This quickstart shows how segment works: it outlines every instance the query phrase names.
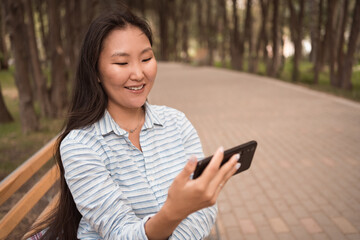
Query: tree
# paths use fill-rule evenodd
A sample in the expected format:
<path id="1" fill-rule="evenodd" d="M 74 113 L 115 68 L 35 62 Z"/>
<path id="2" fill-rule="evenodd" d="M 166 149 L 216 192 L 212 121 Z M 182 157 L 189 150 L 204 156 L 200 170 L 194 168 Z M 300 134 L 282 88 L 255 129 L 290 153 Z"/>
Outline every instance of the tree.
<path id="1" fill-rule="evenodd" d="M 253 28 L 252 21 L 253 23 L 252 11 L 252 7 L 253 3 L 252 0 L 247 0 L 246 8 L 246 12 L 244 28 L 244 39 L 243 44 L 247 43 L 248 55 L 248 71 L 250 72 L 254 72 L 254 67 L 253 46 L 253 42 L 252 36 Z"/>
<path id="2" fill-rule="evenodd" d="M 67 78 L 64 57 L 64 52 L 62 44 L 60 22 L 60 12 L 58 9 L 60 5 L 60 0 L 48 0 L 47 4 L 49 25 L 49 40 L 51 72 L 51 101 L 54 111 L 56 117 L 60 117 L 64 114 L 67 109 L 68 96 L 67 85 Z"/>
<path id="3" fill-rule="evenodd" d="M 50 117 L 52 114 L 52 109 L 48 92 L 47 86 L 46 79 L 42 71 L 39 57 L 35 35 L 34 21 L 33 17 L 32 2 L 31 0 L 26 0 L 22 2 L 24 2 L 25 11 L 28 20 L 26 26 L 27 32 L 29 37 L 28 39 L 31 63 L 32 74 L 35 85 L 35 89 L 36 89 L 35 93 L 39 101 L 40 108 L 42 116 Z"/>
<path id="4" fill-rule="evenodd" d="M 268 42 L 268 40 L 266 28 L 266 24 L 268 19 L 269 5 L 269 0 L 260 0 L 261 8 L 261 26 L 258 35 L 256 43 L 255 56 L 253 65 L 254 71 L 255 72 L 257 72 L 260 53 L 261 50 L 263 50 L 263 59 L 265 63 L 267 62 L 267 58 L 268 56 L 266 47 Z"/>
<path id="5" fill-rule="evenodd" d="M 268 62 L 267 67 L 267 73 L 268 75 L 273 77 L 277 75 L 277 73 L 279 65 L 279 27 L 279 0 L 274 0 L 273 3 L 273 9 L 272 30 L 272 59 Z"/>
<path id="6" fill-rule="evenodd" d="M 231 60 L 231 65 L 234 69 L 241 70 L 242 70 L 242 64 L 243 66 L 242 57 L 241 42 L 240 38 L 239 27 L 239 23 L 237 9 L 237 2 L 238 1 L 234 0 L 232 2 L 233 24 L 230 47 L 231 46 L 230 50 Z"/>
<path id="7" fill-rule="evenodd" d="M 30 83 L 30 79 L 28 69 L 29 69 L 27 64 L 30 60 L 27 49 L 28 49 L 28 41 L 24 41 L 24 37 L 27 34 L 24 19 L 24 8 L 21 0 L 4 0 L 3 5 L 5 12 L 6 26 L 10 36 L 11 44 L 15 65 L 15 82 L 18 89 L 20 106 L 19 105 L 21 123 L 23 132 L 26 133 L 38 129 L 38 119 L 35 112 L 33 104 L 33 100 Z"/>
<path id="8" fill-rule="evenodd" d="M 314 51 L 314 56 L 315 54 L 314 61 L 314 85 L 318 83 L 320 68 L 321 69 L 323 55 L 324 49 L 324 43 L 323 45 L 324 40 L 322 36 L 322 32 L 323 22 L 322 20 L 323 16 L 323 0 L 319 0 L 318 14 L 317 29 L 315 37 L 316 44 L 316 48 Z"/>
<path id="9" fill-rule="evenodd" d="M 166 61 L 169 60 L 169 54 L 170 52 L 168 38 L 169 40 L 169 24 L 168 26 L 169 18 L 169 6 L 168 8 L 169 2 L 166 0 L 161 0 L 157 1 L 157 9 L 159 18 L 159 22 L 160 42 L 160 60 Z"/>
<path id="10" fill-rule="evenodd" d="M 299 0 L 299 12 L 297 13 L 294 5 L 293 0 L 290 0 L 286 2 L 288 2 L 290 11 L 290 22 L 291 38 L 294 44 L 294 53 L 293 62 L 292 77 L 292 81 L 298 81 L 299 73 L 299 62 L 302 54 L 302 50 L 303 28 L 304 11 L 305 5 L 305 0 Z"/>
<path id="11" fill-rule="evenodd" d="M 346 89 L 351 89 L 352 87 L 351 78 L 353 62 L 354 62 L 354 57 L 356 50 L 358 40 L 359 36 L 360 26 L 360 0 L 356 0 L 352 19 L 353 19 L 351 27 L 350 35 L 347 48 L 347 52 L 344 61 L 342 61 L 342 66 L 340 67 L 341 71 L 340 80 L 341 78 L 341 88 Z"/>
<path id="12" fill-rule="evenodd" d="M 217 6 L 219 13 L 219 17 L 217 18 L 221 20 L 219 22 L 218 20 L 218 25 L 219 31 L 221 34 L 222 39 L 221 40 L 221 48 L 220 52 L 221 62 L 222 67 L 226 67 L 226 56 L 228 49 L 227 50 L 228 35 L 228 23 L 226 5 L 226 0 L 218 0 L 218 6 Z"/>
<path id="13" fill-rule="evenodd" d="M 182 43 L 181 50 L 182 48 L 183 58 L 182 56 L 183 61 L 188 62 L 190 61 L 188 50 L 189 46 L 188 40 L 189 42 L 189 28 L 190 10 L 190 5 L 189 1 L 183 1 L 182 4 Z"/>
<path id="14" fill-rule="evenodd" d="M 8 69 L 8 53 L 7 49 L 5 45 L 5 33 L 4 24 L 5 26 L 4 19 L 4 14 L 1 8 L 1 3 L 0 5 L 0 70 L 4 69 Z"/>
<path id="15" fill-rule="evenodd" d="M 206 7 L 207 27 L 206 36 L 207 42 L 208 56 L 207 60 L 207 64 L 211 66 L 214 64 L 214 53 L 216 45 L 216 34 L 214 25 L 214 18 L 212 12 L 212 0 L 207 0 L 206 3 Z"/>

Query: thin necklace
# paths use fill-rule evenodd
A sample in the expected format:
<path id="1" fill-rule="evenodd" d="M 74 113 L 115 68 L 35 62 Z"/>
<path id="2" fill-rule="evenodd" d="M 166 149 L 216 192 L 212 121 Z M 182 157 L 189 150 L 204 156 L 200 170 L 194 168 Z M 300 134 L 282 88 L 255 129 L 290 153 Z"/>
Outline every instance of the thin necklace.
<path id="1" fill-rule="evenodd" d="M 128 132 L 132 134 L 133 133 L 137 130 L 140 124 L 140 122 L 141 112 L 139 115 L 137 126 L 133 129 L 129 129 L 129 131 Z M 141 111 L 142 108 L 140 108 L 140 112 Z"/>

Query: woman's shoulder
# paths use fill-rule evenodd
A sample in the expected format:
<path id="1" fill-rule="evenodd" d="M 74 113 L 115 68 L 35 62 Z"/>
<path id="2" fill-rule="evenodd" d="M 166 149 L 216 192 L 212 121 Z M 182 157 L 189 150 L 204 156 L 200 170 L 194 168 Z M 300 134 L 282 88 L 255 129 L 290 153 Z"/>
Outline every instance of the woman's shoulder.
<path id="1" fill-rule="evenodd" d="M 62 141 L 62 145 L 65 144 L 71 144 L 75 142 L 80 143 L 87 143 L 90 141 L 97 141 L 99 137 L 95 127 L 94 125 L 89 125 L 91 126 L 84 127 L 80 129 L 74 129 L 70 131 Z"/>
<path id="2" fill-rule="evenodd" d="M 148 105 L 153 113 L 154 113 L 165 120 L 171 118 L 181 118 L 186 115 L 181 111 L 177 109 L 168 106 L 162 105 L 152 105 L 148 104 Z"/>

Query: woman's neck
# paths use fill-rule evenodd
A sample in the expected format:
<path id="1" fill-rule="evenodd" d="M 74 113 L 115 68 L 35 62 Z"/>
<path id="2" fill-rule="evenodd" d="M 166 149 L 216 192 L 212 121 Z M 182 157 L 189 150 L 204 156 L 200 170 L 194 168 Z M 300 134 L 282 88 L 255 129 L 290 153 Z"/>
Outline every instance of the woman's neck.
<path id="1" fill-rule="evenodd" d="M 131 131 L 140 127 L 141 122 L 143 122 L 144 114 L 144 112 L 143 107 L 137 108 L 115 108 L 111 106 L 108 106 L 107 109 L 110 114 L 117 124 L 122 128 L 127 131 Z"/>

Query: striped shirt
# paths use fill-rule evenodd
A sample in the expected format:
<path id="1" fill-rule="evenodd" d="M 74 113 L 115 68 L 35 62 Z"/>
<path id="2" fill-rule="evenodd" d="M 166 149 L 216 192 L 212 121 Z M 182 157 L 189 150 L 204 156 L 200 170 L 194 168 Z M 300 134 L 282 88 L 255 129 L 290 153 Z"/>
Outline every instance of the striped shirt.
<path id="1" fill-rule="evenodd" d="M 82 216 L 78 230 L 78 239 L 147 239 L 144 226 L 146 221 L 160 210 L 166 200 L 168 190 L 173 180 L 183 168 L 191 155 L 195 155 L 199 159 L 203 158 L 202 147 L 197 132 L 183 113 L 169 107 L 151 105 L 145 102 L 145 121 L 140 133 L 140 143 L 142 151 L 133 146 L 128 137 L 128 133 L 119 127 L 106 110 L 102 119 L 86 128 L 71 131 L 63 140 L 60 147 L 61 156 L 65 171 L 65 179 L 72 194 L 77 207 Z M 201 239 L 208 235 L 215 221 L 217 212 L 216 205 L 193 213 L 181 222 L 170 237 L 170 239 Z"/>

